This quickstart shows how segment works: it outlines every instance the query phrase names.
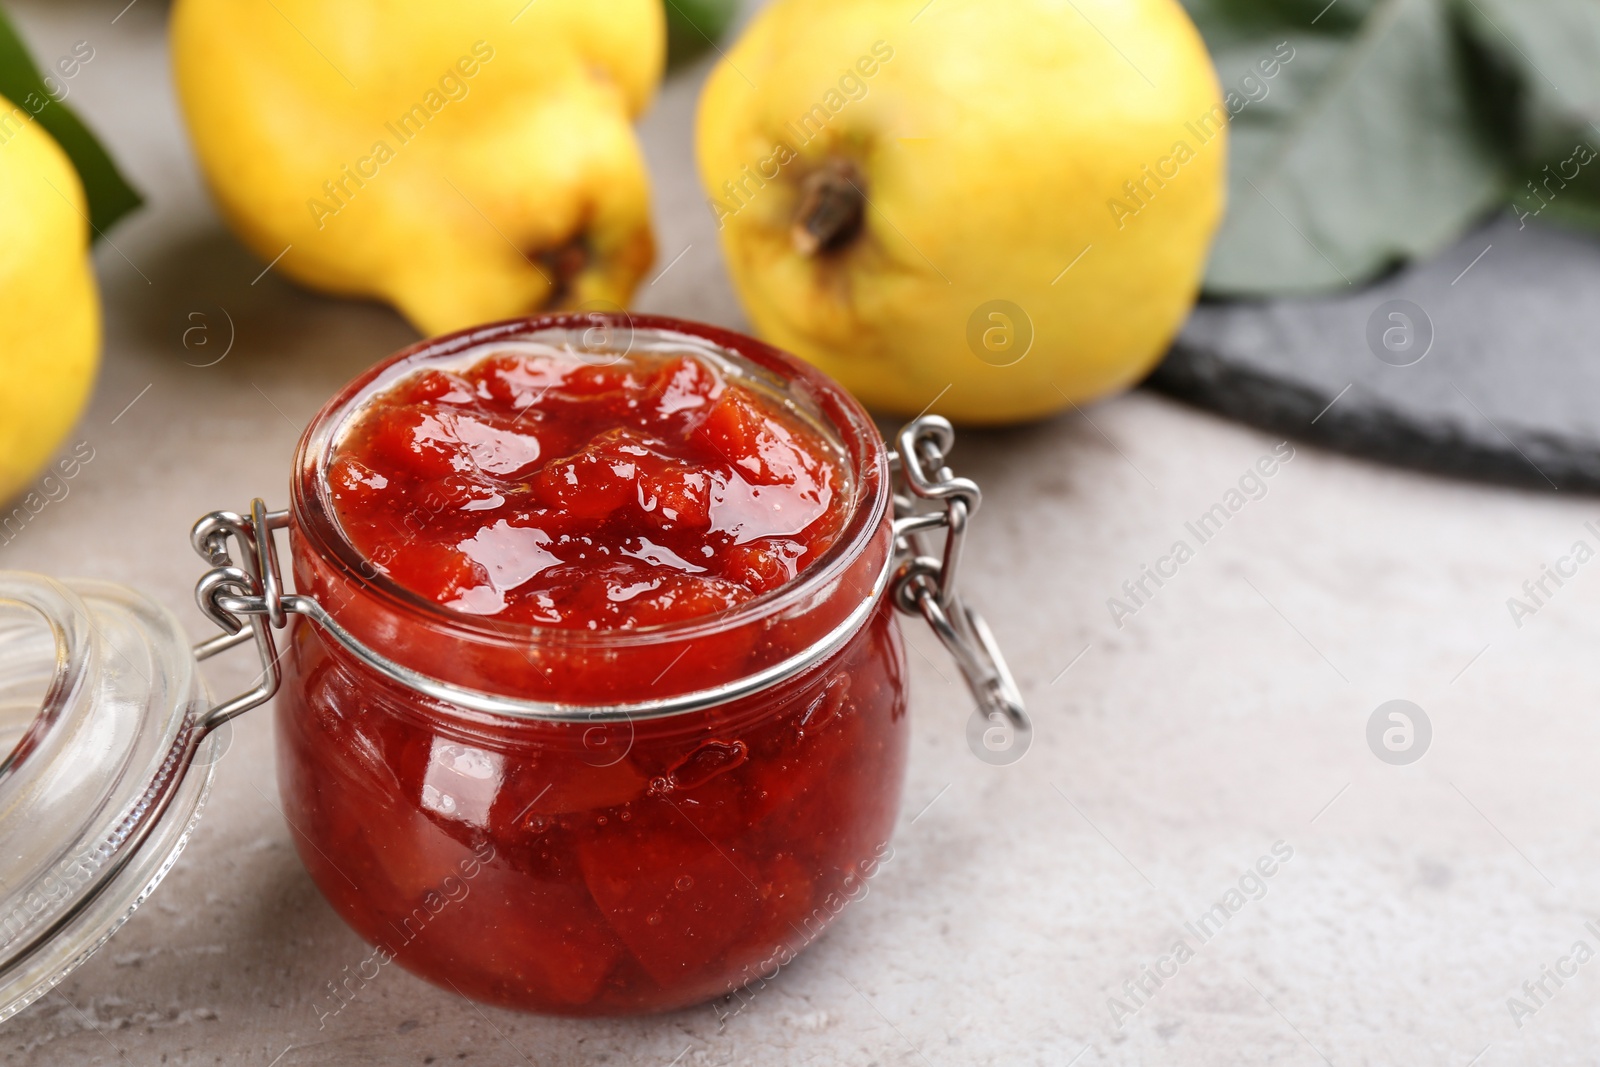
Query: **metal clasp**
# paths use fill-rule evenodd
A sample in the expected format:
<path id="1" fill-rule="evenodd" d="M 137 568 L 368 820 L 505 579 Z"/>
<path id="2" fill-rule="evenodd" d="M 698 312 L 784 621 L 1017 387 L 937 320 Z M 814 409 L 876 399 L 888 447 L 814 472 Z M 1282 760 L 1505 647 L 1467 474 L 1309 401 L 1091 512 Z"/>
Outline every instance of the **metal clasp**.
<path id="1" fill-rule="evenodd" d="M 923 616 L 956 662 L 977 704 L 967 730 L 969 746 L 982 761 L 1000 766 L 1018 761 L 1031 744 L 1032 727 L 1019 690 L 985 620 L 962 601 L 956 588 L 967 525 L 982 501 L 977 483 L 954 475 L 945 463 L 956 439 L 952 425 L 939 415 L 921 416 L 902 429 L 890 458 L 891 470 L 900 476 L 896 487 L 894 532 L 897 557 L 902 560 L 889 589 L 895 605 L 905 613 Z M 934 556 L 926 540 L 939 529 L 945 533 L 942 551 Z"/>
<path id="2" fill-rule="evenodd" d="M 281 670 L 273 630 L 284 628 L 298 598 L 284 595 L 273 531 L 288 527 L 287 511 L 269 512 L 261 499 L 255 499 L 249 519 L 226 510 L 208 514 L 196 523 L 191 536 L 193 547 L 212 568 L 196 584 L 196 600 L 201 610 L 225 632 L 192 647 L 196 660 L 203 660 L 254 640 L 263 670 L 252 690 L 210 708 L 199 720 L 199 727 L 206 732 L 271 699 L 281 684 Z M 240 557 L 236 563 L 228 541 L 236 541 Z"/>

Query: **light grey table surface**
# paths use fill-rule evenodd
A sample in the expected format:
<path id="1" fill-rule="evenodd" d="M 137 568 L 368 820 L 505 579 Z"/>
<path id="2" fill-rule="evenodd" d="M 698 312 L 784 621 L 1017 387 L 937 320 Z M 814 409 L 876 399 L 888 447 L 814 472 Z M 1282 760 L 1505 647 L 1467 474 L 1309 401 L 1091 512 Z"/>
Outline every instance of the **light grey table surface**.
<path id="1" fill-rule="evenodd" d="M 1590 531 L 1600 501 L 1434 480 L 1304 448 L 1132 617 L 1115 626 L 1105 602 L 1176 540 L 1278 441 L 1145 393 L 1031 427 L 961 438 L 957 465 L 985 487 L 966 579 L 1008 652 L 1038 723 L 1034 750 L 1012 768 L 980 764 L 963 741 L 967 704 L 929 633 L 910 627 L 916 734 L 894 859 L 831 931 L 722 1030 L 707 1008 L 656 1018 L 577 1023 L 479 1008 L 392 968 L 321 1029 L 312 1004 L 366 949 L 321 900 L 297 861 L 277 810 L 269 714 L 241 719 L 196 835 L 165 884 L 110 944 L 49 996 L 0 1029 L 0 1063 L 21 1065 L 118 1064 L 818 1064 L 950 1067 L 960 1064 L 1581 1064 L 1600 1056 L 1600 963 L 1588 962 L 1518 1025 L 1506 1000 L 1569 952 L 1600 912 L 1599 662 L 1600 563 L 1587 565 L 1519 628 L 1505 602 Z M 0 557 L 0 567 L 111 579 L 141 588 L 206 633 L 190 594 L 199 567 L 185 536 L 201 512 L 285 495 L 289 454 L 301 426 L 339 383 L 414 336 L 389 310 L 314 297 L 269 274 L 222 229 L 198 180 L 173 103 L 158 1 L 85 0 L 12 4 L 37 51 L 50 57 L 87 38 L 97 51 L 72 94 L 151 201 L 95 252 L 106 309 L 105 370 L 77 437 L 95 447 L 93 463 Z M 640 294 L 639 307 L 741 326 L 707 212 L 691 179 L 690 122 L 701 66 L 670 82 L 642 128 L 656 176 L 661 263 L 683 258 Z M 1434 725 L 1430 751 L 1410 767 L 1381 763 L 1366 744 L 1368 716 L 1391 697 L 1416 701 Z M 1279 841 L 1293 856 L 1206 942 L 1186 930 Z M 1194 952 L 1136 1014 L 1115 1024 L 1107 1002 L 1185 936 Z M 210 369 L 180 339 L 194 312 L 216 327 L 225 308 L 238 327 L 234 352 Z M 245 663 L 207 667 L 219 691 L 247 681 Z"/>

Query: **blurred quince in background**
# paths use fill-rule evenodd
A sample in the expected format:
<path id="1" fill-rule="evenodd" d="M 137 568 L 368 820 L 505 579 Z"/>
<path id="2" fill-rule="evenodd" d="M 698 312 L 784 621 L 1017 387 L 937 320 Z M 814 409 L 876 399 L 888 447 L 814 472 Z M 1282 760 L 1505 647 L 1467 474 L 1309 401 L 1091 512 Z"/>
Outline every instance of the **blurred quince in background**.
<path id="1" fill-rule="evenodd" d="M 96 284 L 88 254 L 90 230 L 84 189 L 70 159 L 53 138 L 16 103 L 0 96 L 0 502 L 14 496 L 49 459 L 81 413 L 96 375 L 100 342 L 100 314 Z"/>
<path id="2" fill-rule="evenodd" d="M 761 12 L 709 79 L 698 115 L 698 164 L 737 290 L 752 321 L 765 338 L 814 362 L 884 413 L 914 414 L 937 400 L 939 413 L 970 423 L 1006 423 L 1035 418 L 1136 383 L 1159 360 L 1194 303 L 1225 198 L 1227 115 L 1206 46 L 1177 0 L 1001 0 L 983 4 L 930 0 L 777 0 Z"/>
<path id="3" fill-rule="evenodd" d="M 17 496 L 56 452 L 88 402 L 98 366 L 101 332 L 99 297 L 89 254 L 90 241 L 140 205 L 142 200 L 86 126 L 64 102 L 74 80 L 96 56 L 92 43 L 81 41 L 40 70 L 4 14 L 0 10 L 0 503 Z M 32 509 L 36 497 L 22 496 L 22 503 Z"/>
<path id="4" fill-rule="evenodd" d="M 426 334 L 545 309 L 625 304 L 654 257 L 646 168 L 631 123 L 653 97 L 666 58 L 663 0 L 483 0 L 446 4 L 303 0 L 177 0 L 172 13 L 172 53 L 182 108 L 202 169 L 228 223 L 256 254 L 302 284 L 330 293 L 387 300 Z"/>

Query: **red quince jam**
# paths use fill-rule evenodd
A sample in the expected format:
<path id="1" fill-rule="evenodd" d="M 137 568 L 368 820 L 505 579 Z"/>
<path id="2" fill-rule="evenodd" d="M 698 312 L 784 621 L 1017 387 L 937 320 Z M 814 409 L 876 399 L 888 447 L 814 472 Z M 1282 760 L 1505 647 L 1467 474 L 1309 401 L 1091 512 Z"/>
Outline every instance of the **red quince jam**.
<path id="1" fill-rule="evenodd" d="M 339 522 L 355 547 L 401 585 L 458 612 L 555 627 L 626 630 L 721 612 L 777 588 L 826 551 L 840 530 L 846 494 L 838 451 L 795 415 L 693 355 L 640 355 L 597 366 L 558 356 L 509 352 L 490 356 L 459 373 L 434 368 L 411 375 L 373 399 L 343 437 L 328 474 Z"/>
<path id="2" fill-rule="evenodd" d="M 904 654 L 889 600 L 881 597 L 852 636 L 801 674 L 703 710 L 625 720 L 515 718 L 444 704 L 375 671 L 301 615 L 294 619 L 277 707 L 279 785 L 300 858 L 330 904 L 374 948 L 321 991 L 313 1007 L 324 1026 L 391 962 L 466 996 L 528 1010 L 581 1016 L 659 1011 L 710 1000 L 720 1016 L 741 1010 L 850 903 L 889 858 L 908 741 Z M 806 651 L 871 597 L 891 544 L 888 515 L 852 526 L 860 499 L 878 500 L 877 441 L 863 416 L 828 432 L 740 374 L 698 356 L 649 353 L 589 366 L 559 352 L 501 346 L 486 358 L 418 371 L 364 399 L 334 441 L 325 468 L 306 466 L 291 523 L 296 582 L 371 646 L 418 671 L 481 691 L 582 704 L 683 693 L 738 678 Z M 424 601 L 405 605 L 349 576 L 351 568 L 317 547 L 331 520 L 365 560 Z M 790 602 L 781 593 L 849 530 L 849 554 L 825 584 Z"/>

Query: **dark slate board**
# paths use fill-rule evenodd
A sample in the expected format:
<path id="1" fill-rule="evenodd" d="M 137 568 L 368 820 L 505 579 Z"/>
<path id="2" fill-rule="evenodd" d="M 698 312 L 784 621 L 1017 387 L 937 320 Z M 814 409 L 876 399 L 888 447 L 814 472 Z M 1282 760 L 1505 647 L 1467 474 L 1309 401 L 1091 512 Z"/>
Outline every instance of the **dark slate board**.
<path id="1" fill-rule="evenodd" d="M 1274 432 L 1398 465 L 1521 486 L 1600 491 L 1600 238 L 1506 217 L 1475 231 L 1435 260 L 1402 271 L 1375 285 L 1313 300 L 1202 304 L 1188 322 L 1170 354 L 1149 381 L 1150 387 Z"/>

